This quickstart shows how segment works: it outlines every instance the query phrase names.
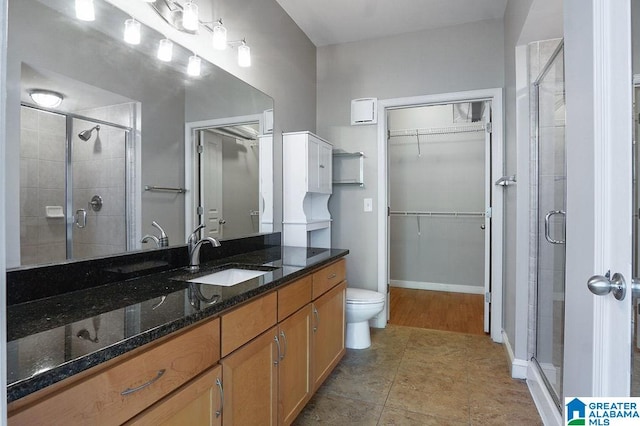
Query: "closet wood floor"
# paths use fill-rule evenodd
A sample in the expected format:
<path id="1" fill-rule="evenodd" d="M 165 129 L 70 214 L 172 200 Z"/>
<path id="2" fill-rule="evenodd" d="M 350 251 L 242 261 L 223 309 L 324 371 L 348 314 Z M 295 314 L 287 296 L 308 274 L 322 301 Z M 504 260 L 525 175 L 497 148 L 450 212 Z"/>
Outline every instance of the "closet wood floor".
<path id="1" fill-rule="evenodd" d="M 389 323 L 391 324 L 437 330 L 474 334 L 484 334 L 483 327 L 484 304 L 483 295 L 420 290 L 391 287 L 391 300 L 390 305 L 391 313 Z"/>

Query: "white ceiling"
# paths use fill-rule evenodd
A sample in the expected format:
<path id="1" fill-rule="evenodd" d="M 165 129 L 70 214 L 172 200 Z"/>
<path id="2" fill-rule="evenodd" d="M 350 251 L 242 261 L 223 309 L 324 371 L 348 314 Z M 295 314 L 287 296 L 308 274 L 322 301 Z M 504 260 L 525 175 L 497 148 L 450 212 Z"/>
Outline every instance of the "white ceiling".
<path id="1" fill-rule="evenodd" d="M 498 19 L 503 17 L 508 0 L 300 0 L 276 0 L 316 46 L 322 46 L 362 40 L 449 26 L 490 19 Z"/>

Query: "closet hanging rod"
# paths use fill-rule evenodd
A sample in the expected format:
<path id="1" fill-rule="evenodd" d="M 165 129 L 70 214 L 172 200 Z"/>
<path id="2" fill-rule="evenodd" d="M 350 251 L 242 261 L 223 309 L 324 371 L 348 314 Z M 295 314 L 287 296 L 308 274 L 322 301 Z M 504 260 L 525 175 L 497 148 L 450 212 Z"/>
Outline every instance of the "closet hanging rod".
<path id="1" fill-rule="evenodd" d="M 485 123 L 479 123 L 479 124 L 460 126 L 454 126 L 434 128 L 401 129 L 393 130 L 388 130 L 388 137 L 413 137 L 418 136 L 439 135 L 448 134 L 465 133 L 480 132 L 485 130 Z"/>
<path id="2" fill-rule="evenodd" d="M 421 211 L 389 211 L 389 216 L 405 216 L 436 217 L 484 217 L 486 213 L 482 212 L 443 212 Z"/>
<path id="3" fill-rule="evenodd" d="M 168 192 L 185 193 L 187 190 L 183 188 L 163 187 L 153 186 L 147 185 L 144 187 L 145 191 L 164 192 Z"/>

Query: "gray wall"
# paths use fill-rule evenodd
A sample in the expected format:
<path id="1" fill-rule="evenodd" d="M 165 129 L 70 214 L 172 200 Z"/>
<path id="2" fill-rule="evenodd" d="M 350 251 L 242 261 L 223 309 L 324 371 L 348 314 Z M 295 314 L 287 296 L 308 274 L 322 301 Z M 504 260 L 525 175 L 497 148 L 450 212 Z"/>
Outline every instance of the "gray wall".
<path id="1" fill-rule="evenodd" d="M 498 87 L 503 87 L 504 60 L 502 20 L 490 20 L 480 22 L 365 41 L 318 48 L 318 96 L 317 133 L 338 147 L 350 151 L 363 151 L 365 155 L 365 188 L 346 186 L 335 186 L 329 205 L 333 219 L 332 230 L 332 245 L 350 249 L 348 276 L 351 285 L 362 288 L 377 289 L 377 247 L 381 237 L 377 235 L 376 213 L 363 213 L 363 198 L 373 198 L 373 205 L 377 206 L 377 151 L 376 126 L 350 126 L 350 100 L 368 96 L 386 99 Z"/>
<path id="2" fill-rule="evenodd" d="M 516 197 L 517 189 L 527 190 L 524 177 L 528 175 L 529 170 L 517 170 L 516 121 L 516 49 L 533 0 L 509 0 L 504 17 L 504 33 L 505 95 L 505 175 L 517 174 L 520 181 L 518 185 L 505 188 L 505 194 L 504 257 L 503 284 L 503 327 L 512 346 L 516 343 Z M 528 138 L 525 148 L 528 154 Z M 524 358 L 527 353 L 515 354 L 520 355 Z M 523 285 L 527 288 L 526 280 Z M 526 214 L 528 218 L 528 210 Z"/>

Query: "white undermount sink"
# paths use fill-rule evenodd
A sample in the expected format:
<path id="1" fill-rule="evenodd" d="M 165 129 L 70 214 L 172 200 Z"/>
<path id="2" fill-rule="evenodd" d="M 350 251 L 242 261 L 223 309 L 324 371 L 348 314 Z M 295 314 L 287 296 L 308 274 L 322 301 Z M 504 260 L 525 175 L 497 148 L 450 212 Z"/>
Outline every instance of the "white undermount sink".
<path id="1" fill-rule="evenodd" d="M 231 268 L 220 271 L 193 279 L 187 281 L 193 283 L 216 285 L 221 286 L 232 286 L 268 273 L 270 271 L 254 270 L 235 268 Z"/>

